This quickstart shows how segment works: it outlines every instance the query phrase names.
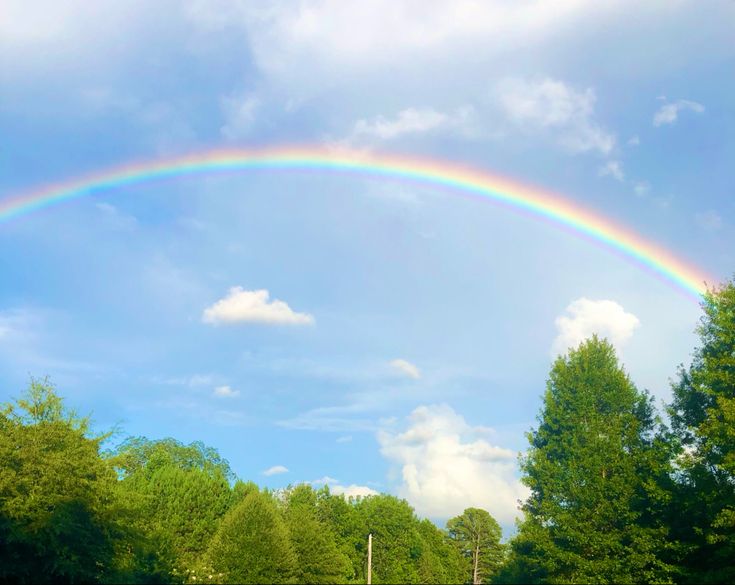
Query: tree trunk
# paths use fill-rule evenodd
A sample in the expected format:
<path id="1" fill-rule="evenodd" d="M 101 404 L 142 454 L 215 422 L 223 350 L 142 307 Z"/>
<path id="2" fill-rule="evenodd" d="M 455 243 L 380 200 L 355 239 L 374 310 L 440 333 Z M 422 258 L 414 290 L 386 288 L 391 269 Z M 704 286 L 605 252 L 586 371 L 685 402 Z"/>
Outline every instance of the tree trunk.
<path id="1" fill-rule="evenodd" d="M 478 574 L 479 570 L 479 543 L 477 543 L 475 547 L 473 558 L 474 563 L 473 570 L 473 585 L 480 585 L 479 576 Z"/>

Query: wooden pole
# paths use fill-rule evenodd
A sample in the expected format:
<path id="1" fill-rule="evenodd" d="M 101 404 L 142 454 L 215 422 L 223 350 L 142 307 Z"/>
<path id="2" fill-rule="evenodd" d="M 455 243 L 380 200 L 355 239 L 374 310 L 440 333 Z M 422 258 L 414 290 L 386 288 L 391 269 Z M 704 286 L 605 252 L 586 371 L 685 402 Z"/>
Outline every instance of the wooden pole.
<path id="1" fill-rule="evenodd" d="M 372 534 L 369 534 L 368 541 L 368 555 L 367 578 L 367 585 L 371 585 L 371 575 L 372 553 Z"/>

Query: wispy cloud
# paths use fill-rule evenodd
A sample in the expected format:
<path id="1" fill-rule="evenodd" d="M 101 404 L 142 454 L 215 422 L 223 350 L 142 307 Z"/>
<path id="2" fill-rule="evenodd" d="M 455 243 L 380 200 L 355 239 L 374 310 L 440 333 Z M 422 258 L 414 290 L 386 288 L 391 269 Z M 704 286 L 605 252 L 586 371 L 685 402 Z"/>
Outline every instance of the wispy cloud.
<path id="1" fill-rule="evenodd" d="M 664 104 L 654 115 L 653 120 L 653 126 L 658 127 L 664 125 L 673 125 L 677 120 L 681 111 L 691 111 L 700 114 L 704 112 L 705 108 L 702 104 L 688 100 L 678 100 L 678 101 Z"/>
<path id="2" fill-rule="evenodd" d="M 213 393 L 214 396 L 222 398 L 232 398 L 236 397 L 240 395 L 240 391 L 232 389 L 229 385 L 222 385 L 214 388 Z"/>
<path id="3" fill-rule="evenodd" d="M 416 380 L 421 378 L 421 373 L 418 367 L 414 364 L 404 359 L 394 359 L 389 364 L 394 371 L 402 375 Z"/>
<path id="4" fill-rule="evenodd" d="M 610 154 L 616 143 L 615 136 L 600 125 L 595 118 L 594 109 L 596 98 L 594 90 L 590 88 L 579 91 L 561 81 L 548 78 L 539 80 L 531 80 L 508 78 L 499 83 L 496 89 L 496 96 L 501 107 L 509 118 L 521 128 L 529 132 L 540 132 L 549 133 L 560 146 L 571 153 L 599 152 L 604 155 Z"/>
<path id="5" fill-rule="evenodd" d="M 723 220 L 720 214 L 713 210 L 709 210 L 701 212 L 695 214 L 695 221 L 704 230 L 713 232 L 721 229 L 723 225 Z"/>
<path id="6" fill-rule="evenodd" d="M 289 472 L 288 468 L 282 465 L 277 465 L 269 468 L 263 471 L 262 474 L 269 477 L 275 475 L 287 473 Z"/>
<path id="7" fill-rule="evenodd" d="M 226 140 L 234 141 L 248 136 L 256 119 L 256 113 L 261 104 L 260 100 L 255 94 L 233 94 L 222 98 L 220 105 L 225 122 L 220 129 L 221 134 Z"/>
<path id="8" fill-rule="evenodd" d="M 615 161 L 611 160 L 599 169 L 599 176 L 610 176 L 618 181 L 623 182 L 625 177 L 622 165 L 619 161 Z"/>
<path id="9" fill-rule="evenodd" d="M 378 116 L 370 120 L 361 119 L 356 122 L 351 133 L 351 139 L 372 138 L 383 140 L 392 140 L 406 135 L 419 134 L 440 131 L 466 131 L 474 110 L 469 106 L 464 106 L 451 113 L 440 112 L 432 108 L 407 108 L 399 112 L 392 118 Z"/>
<path id="10" fill-rule="evenodd" d="M 312 315 L 293 311 L 287 303 L 276 299 L 270 300 L 269 292 L 265 289 L 249 291 L 237 286 L 230 289 L 227 296 L 204 310 L 202 317 L 203 322 L 209 324 L 216 324 L 254 323 L 276 325 L 312 325 L 316 322 Z"/>

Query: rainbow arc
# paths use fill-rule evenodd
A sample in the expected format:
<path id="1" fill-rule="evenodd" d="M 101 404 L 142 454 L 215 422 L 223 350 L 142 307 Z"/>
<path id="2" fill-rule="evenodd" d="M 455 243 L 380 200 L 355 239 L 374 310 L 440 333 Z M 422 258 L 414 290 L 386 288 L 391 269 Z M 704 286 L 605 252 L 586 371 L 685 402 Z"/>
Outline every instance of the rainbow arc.
<path id="1" fill-rule="evenodd" d="M 714 282 L 702 270 L 678 257 L 666 248 L 646 239 L 635 232 L 560 195 L 501 176 L 437 160 L 330 150 L 317 147 L 281 147 L 255 150 L 215 150 L 164 160 L 146 161 L 118 167 L 66 182 L 53 184 L 37 190 L 0 200 L 0 224 L 41 209 L 87 195 L 118 189 L 125 186 L 180 176 L 261 169 L 268 170 L 313 170 L 370 176 L 442 187 L 456 192 L 474 196 L 546 220 L 596 242 L 636 263 L 642 268 L 669 282 L 698 301 L 706 289 L 706 282 Z"/>

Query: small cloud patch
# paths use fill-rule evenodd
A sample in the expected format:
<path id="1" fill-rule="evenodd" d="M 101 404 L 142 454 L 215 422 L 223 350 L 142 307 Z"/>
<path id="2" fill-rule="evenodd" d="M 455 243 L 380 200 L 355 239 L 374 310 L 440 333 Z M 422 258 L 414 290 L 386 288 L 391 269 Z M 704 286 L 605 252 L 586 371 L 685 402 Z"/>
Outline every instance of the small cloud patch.
<path id="1" fill-rule="evenodd" d="M 664 104 L 654 115 L 653 124 L 656 128 L 665 125 L 673 125 L 677 120 L 680 112 L 685 111 L 691 111 L 700 114 L 704 112 L 705 108 L 702 104 L 688 100 L 677 100 L 679 101 Z"/>
<path id="2" fill-rule="evenodd" d="M 222 324 L 253 323 L 275 325 L 312 325 L 316 322 L 312 315 L 293 311 L 288 304 L 280 300 L 275 299 L 271 301 L 269 293 L 266 289 L 249 291 L 237 286 L 230 289 L 227 296 L 204 310 L 202 317 L 204 323 L 216 325 Z"/>
<path id="3" fill-rule="evenodd" d="M 240 395 L 240 390 L 234 390 L 228 385 L 223 385 L 215 388 L 213 392 L 214 396 L 222 398 L 232 398 L 236 397 Z"/>
<path id="4" fill-rule="evenodd" d="M 421 373 L 418 367 L 410 362 L 406 360 L 402 359 L 395 359 L 390 362 L 390 365 L 395 372 L 399 373 L 404 376 L 414 379 L 421 379 Z"/>
<path id="5" fill-rule="evenodd" d="M 266 476 L 270 476 L 287 473 L 289 472 L 288 468 L 282 465 L 277 465 L 269 468 L 263 471 L 262 474 Z"/>

